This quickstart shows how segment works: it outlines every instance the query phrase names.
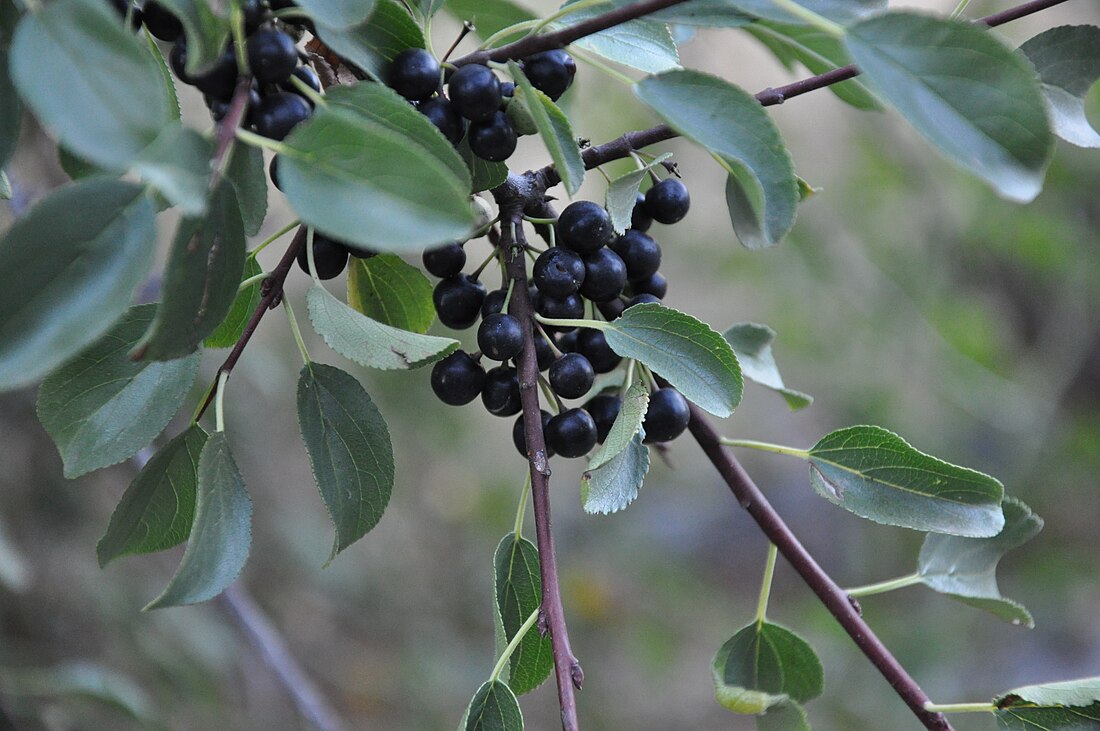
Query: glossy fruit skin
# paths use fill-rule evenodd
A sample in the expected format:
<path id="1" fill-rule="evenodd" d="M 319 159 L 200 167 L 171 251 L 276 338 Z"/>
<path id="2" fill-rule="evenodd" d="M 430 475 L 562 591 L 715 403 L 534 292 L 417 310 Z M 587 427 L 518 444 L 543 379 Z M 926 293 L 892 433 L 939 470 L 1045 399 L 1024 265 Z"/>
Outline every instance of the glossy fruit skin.
<path id="1" fill-rule="evenodd" d="M 631 216 L 631 224 L 630 228 L 640 231 L 645 232 L 649 230 L 653 222 L 653 218 L 648 212 L 645 205 L 645 195 L 639 192 L 636 196 L 636 201 Z"/>
<path id="2" fill-rule="evenodd" d="M 530 56 L 523 61 L 523 71 L 533 86 L 543 92 L 553 101 L 557 101 L 560 97 L 570 86 L 576 73 L 576 64 L 572 57 L 563 50 L 555 49 Z"/>
<path id="3" fill-rule="evenodd" d="M 297 93 L 297 88 L 292 81 L 295 77 L 299 79 L 315 92 L 319 94 L 322 92 L 321 82 L 317 74 L 312 67 L 302 65 L 294 68 L 289 78 L 284 81 L 279 87 L 283 90 Z"/>
<path id="4" fill-rule="evenodd" d="M 534 338 L 536 353 L 537 366 L 539 371 L 544 371 L 548 369 L 557 358 L 546 338 L 536 331 Z"/>
<path id="5" fill-rule="evenodd" d="M 653 238 L 646 234 L 635 230 L 628 230 L 610 246 L 622 259 L 626 266 L 628 279 L 632 282 L 649 278 L 659 269 L 661 261 L 661 249 L 659 245 Z"/>
<path id="6" fill-rule="evenodd" d="M 606 320 L 610 322 L 620 317 L 625 309 L 625 306 L 619 297 L 609 301 L 597 303 L 597 308 Z"/>
<path id="7" fill-rule="evenodd" d="M 247 39 L 246 48 L 249 67 L 254 77 L 262 84 L 278 84 L 287 81 L 296 68 L 298 60 L 297 51 L 293 38 L 285 32 L 273 29 L 260 29 Z"/>
<path id="8" fill-rule="evenodd" d="M 626 304 L 626 309 L 639 304 L 661 304 L 661 300 L 660 298 L 648 293 L 642 293 L 633 296 Z"/>
<path id="9" fill-rule="evenodd" d="M 569 204 L 560 214 L 556 225 L 559 245 L 563 245 L 584 256 L 590 255 L 614 240 L 614 232 L 609 215 L 603 207 L 591 201 L 580 200 Z"/>
<path id="10" fill-rule="evenodd" d="M 478 346 L 487 357 L 497 361 L 504 361 L 515 357 L 522 351 L 524 343 L 524 336 L 522 324 L 516 317 L 506 313 L 495 313 L 484 318 L 478 329 L 477 336 Z"/>
<path id="11" fill-rule="evenodd" d="M 450 405 L 460 406 L 471 402 L 480 395 L 486 376 L 485 369 L 464 351 L 459 350 L 437 362 L 433 367 L 430 378 L 432 390 L 440 400 Z"/>
<path id="12" fill-rule="evenodd" d="M 193 84 L 193 80 L 186 72 L 185 68 L 187 60 L 187 53 L 185 41 L 181 38 L 174 43 L 168 57 L 169 65 L 173 73 L 182 83 L 190 85 Z"/>
<path id="13" fill-rule="evenodd" d="M 271 160 L 268 169 L 269 177 L 272 183 L 278 190 L 282 191 L 282 190 L 279 180 L 278 171 L 279 155 L 274 155 Z"/>
<path id="14" fill-rule="evenodd" d="M 481 122 L 491 120 L 498 111 L 502 101 L 501 86 L 499 79 L 487 66 L 476 64 L 469 64 L 458 69 L 452 74 L 448 82 L 448 94 L 455 107 L 461 115 L 472 122 Z"/>
<path id="15" fill-rule="evenodd" d="M 143 8 L 143 22 L 154 37 L 167 42 L 175 42 L 181 35 L 183 31 L 182 24 L 176 16 L 155 0 L 147 0 Z"/>
<path id="16" fill-rule="evenodd" d="M 590 362 L 581 354 L 574 352 L 565 354 L 554 362 L 549 369 L 549 380 L 552 388 L 557 395 L 566 399 L 575 399 L 584 396 L 592 387 L 595 377 L 595 372 Z"/>
<path id="17" fill-rule="evenodd" d="M 441 66 L 432 54 L 423 49 L 409 48 L 395 56 L 388 69 L 386 82 L 399 94 L 412 102 L 430 97 L 439 87 L 441 76 Z"/>
<path id="18" fill-rule="evenodd" d="M 577 341 L 579 333 L 578 329 L 573 330 L 559 334 L 556 339 L 556 344 L 559 351 L 566 353 L 576 352 L 577 348 Z"/>
<path id="19" fill-rule="evenodd" d="M 502 312 L 504 303 L 507 296 L 507 289 L 498 289 L 488 292 L 484 300 L 481 309 L 481 315 L 483 318 L 494 313 Z"/>
<path id="20" fill-rule="evenodd" d="M 644 443 L 666 442 L 673 440 L 682 434 L 687 427 L 690 420 L 690 410 L 686 399 L 675 389 L 667 387 L 651 392 L 648 409 L 643 422 L 645 433 Z"/>
<path id="21" fill-rule="evenodd" d="M 439 281 L 433 291 L 433 302 L 440 322 L 453 329 L 467 329 L 477 321 L 486 292 L 484 285 L 465 274 L 458 274 Z"/>
<path id="22" fill-rule="evenodd" d="M 597 303 L 609 301 L 619 296 L 627 281 L 627 270 L 622 258 L 611 249 L 604 247 L 584 259 L 585 277 L 579 291 L 585 297 Z"/>
<path id="23" fill-rule="evenodd" d="M 541 295 L 538 302 L 537 312 L 544 317 L 556 319 L 583 319 L 585 307 L 583 298 L 577 294 L 572 294 L 562 298 L 557 298 Z M 559 332 L 569 331 L 572 327 L 565 326 L 542 326 L 547 329 Z"/>
<path id="24" fill-rule="evenodd" d="M 520 412 L 522 408 L 520 398 L 518 374 L 515 368 L 506 365 L 502 365 L 487 371 L 481 394 L 483 404 L 488 412 L 494 415 L 502 417 L 512 416 Z"/>
<path id="25" fill-rule="evenodd" d="M 264 96 L 254 115 L 254 123 L 256 134 L 278 141 L 283 140 L 296 126 L 310 117 L 312 113 L 312 109 L 303 97 L 287 92 L 279 92 Z"/>
<path id="26" fill-rule="evenodd" d="M 246 35 L 252 35 L 266 19 L 267 13 L 267 8 L 262 0 L 243 0 L 240 4 L 244 20 Z M 277 3 L 271 3 L 273 7 Z"/>
<path id="27" fill-rule="evenodd" d="M 526 443 L 526 437 L 523 416 L 521 415 L 517 419 L 513 426 L 512 435 L 514 445 L 522 457 L 528 458 Z M 549 423 L 552 417 L 546 410 L 540 410 L 543 431 L 546 432 Z M 547 457 L 554 456 L 554 450 L 547 442 L 546 447 Z"/>
<path id="28" fill-rule="evenodd" d="M 601 444 L 605 441 L 612 426 L 621 411 L 622 401 L 620 397 L 614 394 L 600 394 L 588 400 L 583 407 L 592 417 L 597 427 L 597 441 Z"/>
<path id="29" fill-rule="evenodd" d="M 323 280 L 328 280 L 336 277 L 346 268 L 349 258 L 349 251 L 344 245 L 314 230 L 313 239 L 313 249 L 314 263 L 317 270 L 318 277 Z M 302 246 L 297 256 L 297 262 L 302 271 L 309 273 L 306 247 Z"/>
<path id="30" fill-rule="evenodd" d="M 458 112 L 446 97 L 440 96 L 422 102 L 419 107 L 419 111 L 431 121 L 449 141 L 453 145 L 458 145 L 466 134 L 467 122 Z"/>
<path id="31" fill-rule="evenodd" d="M 656 272 L 646 279 L 636 281 L 631 283 L 631 290 L 635 295 L 644 294 L 650 294 L 658 298 L 662 299 L 667 295 L 668 283 L 667 278 L 663 276 L 660 272 Z"/>
<path id="32" fill-rule="evenodd" d="M 592 365 L 596 373 L 607 373 L 613 370 L 622 361 L 621 357 L 610 348 L 603 333 L 597 330 L 585 328 L 581 330 L 578 336 L 577 351 L 586 357 Z"/>
<path id="33" fill-rule="evenodd" d="M 575 408 L 564 411 L 550 419 L 545 431 L 547 444 L 563 457 L 572 458 L 583 456 L 595 446 L 597 439 L 597 430 L 595 422 L 587 412 L 580 408 Z"/>
<path id="34" fill-rule="evenodd" d="M 191 83 L 206 95 L 214 99 L 229 100 L 234 92 L 238 76 L 238 71 L 236 59 L 232 50 L 225 50 L 212 67 L 200 76 L 192 77 Z"/>
<path id="35" fill-rule="evenodd" d="M 458 241 L 437 248 L 424 251 L 422 255 L 422 262 L 426 270 L 433 275 L 440 278 L 447 278 L 460 273 L 465 265 L 467 258 L 463 247 Z"/>
<path id="36" fill-rule="evenodd" d="M 551 297 L 562 298 L 577 292 L 586 278 L 585 262 L 580 256 L 571 250 L 560 247 L 552 247 L 538 256 L 533 267 L 533 280 L 540 293 Z"/>
<path id="37" fill-rule="evenodd" d="M 512 155 L 518 144 L 518 135 L 503 112 L 495 112 L 487 121 L 473 122 L 468 127 L 468 141 L 471 151 L 480 158 L 493 162 L 502 162 Z"/>
<path id="38" fill-rule="evenodd" d="M 647 191 L 645 198 L 646 210 L 653 219 L 663 224 L 673 224 L 678 222 L 686 216 L 690 206 L 690 197 L 686 185 L 677 178 L 666 178 L 655 185 Z"/>

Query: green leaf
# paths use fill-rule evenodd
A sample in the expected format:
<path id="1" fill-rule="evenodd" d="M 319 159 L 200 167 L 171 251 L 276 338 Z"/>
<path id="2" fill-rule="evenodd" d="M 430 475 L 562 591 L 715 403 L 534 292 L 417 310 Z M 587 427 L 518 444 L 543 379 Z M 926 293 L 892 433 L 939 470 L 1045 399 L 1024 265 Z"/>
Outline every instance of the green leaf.
<path id="1" fill-rule="evenodd" d="M 1001 508 L 1003 488 L 999 481 L 980 472 L 953 465 L 918 451 L 894 433 L 877 426 L 855 426 L 829 433 L 809 450 L 810 478 L 814 488 L 822 497 L 860 516 L 880 523 L 933 532 L 973 537 L 993 537 L 1003 529 L 1005 521 Z"/>
<path id="2" fill-rule="evenodd" d="M 800 5 L 817 14 L 841 24 L 849 24 L 863 17 L 879 13 L 887 8 L 887 0 L 799 0 Z M 792 24 L 806 24 L 806 20 L 781 8 L 771 0 L 717 0 L 717 4 L 727 4 L 735 7 L 745 13 L 776 22 Z"/>
<path id="3" fill-rule="evenodd" d="M 186 72 L 194 77 L 215 63 L 226 48 L 230 35 L 229 16 L 216 13 L 209 0 L 158 0 L 159 4 L 171 11 L 181 20 L 186 38 L 187 52 Z M 227 3 L 214 3 L 222 7 L 228 7 Z"/>
<path id="4" fill-rule="evenodd" d="M 640 432 L 649 403 L 649 393 L 644 383 L 640 379 L 631 384 L 624 395 L 619 413 L 612 425 L 604 442 L 588 462 L 588 470 L 594 470 L 606 464 L 614 457 L 626 449 L 635 436 Z"/>
<path id="5" fill-rule="evenodd" d="M 762 714 L 756 716 L 756 723 L 757 731 L 810 731 L 811 728 L 804 709 L 798 704 L 793 702 L 788 702 L 771 707 Z"/>
<path id="6" fill-rule="evenodd" d="M 765 325 L 753 323 L 740 323 L 732 326 L 722 334 L 733 349 L 744 376 L 782 395 L 792 410 L 798 410 L 810 405 L 813 401 L 812 396 L 787 388 L 778 370 L 771 348 L 776 336 L 775 331 Z"/>
<path id="7" fill-rule="evenodd" d="M 59 145 L 57 149 L 58 155 L 58 162 L 65 173 L 69 176 L 71 180 L 76 181 L 97 175 L 106 175 L 110 173 L 99 166 L 84 160 L 78 156 Z"/>
<path id="8" fill-rule="evenodd" d="M 367 21 L 370 17 L 375 5 L 374 0 L 298 0 L 297 4 L 307 12 L 313 20 L 324 25 L 338 28 L 356 25 Z"/>
<path id="9" fill-rule="evenodd" d="M 785 59 L 789 56 L 792 61 L 797 61 L 811 73 L 817 75 L 831 70 L 849 65 L 851 61 L 840 39 L 812 26 L 782 24 L 765 21 L 759 21 L 745 27 L 746 31 L 774 52 L 785 66 L 792 67 Z M 880 110 L 882 106 L 858 78 L 831 85 L 826 87 L 840 99 L 859 109 Z"/>
<path id="10" fill-rule="evenodd" d="M 649 73 L 658 73 L 679 68 L 680 62 L 677 48 L 667 24 L 646 18 L 637 18 L 574 41 L 572 46 L 594 53 L 607 59 Z M 607 12 L 610 4 L 596 6 L 573 12 L 548 27 L 558 29 L 574 25 Z"/>
<path id="11" fill-rule="evenodd" d="M 415 333 L 386 325 L 369 318 L 342 302 L 317 283 L 307 293 L 307 306 L 314 329 L 334 351 L 365 367 L 386 370 L 404 370 L 417 368 L 440 359 L 453 352 L 461 345 L 458 340 Z"/>
<path id="12" fill-rule="evenodd" d="M 671 157 L 671 153 L 665 153 L 653 159 L 640 168 L 624 174 L 612 180 L 605 191 L 605 207 L 608 211 L 614 230 L 620 234 L 631 226 L 632 213 L 636 203 L 636 198 L 641 184 L 648 175 L 650 171 Z"/>
<path id="13" fill-rule="evenodd" d="M 209 435 L 196 424 L 192 424 L 188 429 L 171 440 L 154 455 L 127 488 L 111 517 L 107 530 L 96 546 L 99 565 L 104 568 L 111 560 L 125 555 L 150 553 L 168 549 L 186 540 L 190 534 L 195 507 L 199 457 Z"/>
<path id="14" fill-rule="evenodd" d="M 133 358 L 165 360 L 181 357 L 192 352 L 224 321 L 237 297 L 246 255 L 246 245 L 240 209 L 233 186 L 223 182 L 212 193 L 206 218 L 181 220 L 171 249 L 162 284 L 162 299 L 154 320 L 141 343 L 133 350 Z"/>
<path id="15" fill-rule="evenodd" d="M 740 402 L 743 389 L 741 372 L 736 358 L 729 344 L 706 324 L 689 315 L 656 303 L 645 303 L 628 308 L 619 318 L 601 327 L 610 347 L 622 357 L 636 359 L 663 377 L 689 400 L 716 416 L 728 417 Z"/>
<path id="16" fill-rule="evenodd" d="M 754 622 L 740 630 L 719 649 L 713 660 L 713 675 L 718 703 L 737 714 L 760 714 L 774 707 L 784 705 L 790 701 L 805 702 L 817 697 L 823 691 L 824 675 L 822 667 L 812 647 L 804 640 L 786 628 L 764 621 Z"/>
<path id="17" fill-rule="evenodd" d="M 12 82 L 9 71 L 8 49 L 0 44 L 0 99 L 6 100 L 0 107 L 0 167 L 4 166 L 10 158 L 16 147 L 19 137 L 22 113 L 22 104 Z M 5 199 L 10 199 L 10 194 Z"/>
<path id="18" fill-rule="evenodd" d="M 11 200 L 13 194 L 10 182 L 5 172 L 0 168 L 0 200 Z"/>
<path id="19" fill-rule="evenodd" d="M 150 443 L 165 428 L 184 400 L 197 374 L 199 363 L 198 352 L 184 359 L 162 362 L 133 362 L 127 355 L 154 317 L 156 305 L 142 305 L 133 308 L 122 317 L 107 334 L 46 378 L 39 389 L 37 409 L 42 424 L 57 446 L 63 462 L 65 476 L 71 478 L 123 461 Z"/>
<path id="20" fill-rule="evenodd" d="M 537 18 L 535 14 L 523 7 L 508 0 L 446 0 L 445 10 L 460 21 L 469 21 L 475 24 L 475 34 L 484 39 L 508 27 Z"/>
<path id="21" fill-rule="evenodd" d="M 227 438 L 223 432 L 215 432 L 209 436 L 201 451 L 198 464 L 195 514 L 187 547 L 176 573 L 161 595 L 147 605 L 146 610 L 201 602 L 216 596 L 237 578 L 247 558 L 250 546 L 252 505 L 238 468 L 233 458 Z"/>
<path id="22" fill-rule="evenodd" d="M 851 27 L 844 41 L 851 57 L 865 75 L 867 84 L 879 98 L 891 104 L 928 140 L 956 163 L 987 182 L 1001 197 L 1020 202 L 1031 201 L 1041 189 L 1044 172 L 1053 150 L 1053 140 L 1035 73 L 1027 61 L 1004 46 L 988 29 L 969 22 L 942 19 L 905 12 L 893 12 L 865 20 Z"/>
<path id="23" fill-rule="evenodd" d="M 118 181 L 98 178 L 63 186 L 18 219 L 0 242 L 0 363 L 0 390 L 20 387 L 36 381 L 103 335 L 129 306 L 133 290 L 142 282 L 152 262 L 156 235 L 152 205 L 141 187 Z"/>
<path id="24" fill-rule="evenodd" d="M 184 216 L 200 216 L 205 212 L 210 178 L 210 162 L 213 151 L 213 143 L 191 129 L 182 126 L 177 122 L 166 127 L 152 144 L 141 152 L 133 162 L 132 169 L 142 177 L 143 181 L 155 188 L 172 206 L 178 206 Z"/>
<path id="25" fill-rule="evenodd" d="M 262 280 L 252 283 L 243 289 L 239 289 L 227 315 L 214 331 L 203 341 L 206 348 L 226 348 L 234 346 L 243 333 L 247 324 L 260 302 Z M 264 272 L 254 258 L 246 257 L 245 267 L 241 282 Z"/>
<path id="26" fill-rule="evenodd" d="M 427 332 L 436 317 L 432 298 L 433 286 L 426 276 L 417 268 L 407 263 L 396 255 L 381 254 L 365 259 L 353 258 L 348 269 L 347 296 L 348 305 L 377 322 L 407 331 L 422 334 Z"/>
<path id="27" fill-rule="evenodd" d="M 97 0 L 57 0 L 38 12 L 26 14 L 17 27 L 11 50 L 11 73 L 15 86 L 40 121 L 52 130 L 64 145 L 84 159 L 114 170 L 124 169 L 172 120 L 170 102 L 158 66 L 142 42 L 122 26 L 110 5 Z"/>
<path id="28" fill-rule="evenodd" d="M 225 177 L 234 186 L 240 207 L 246 236 L 254 236 L 259 233 L 267 213 L 268 182 L 262 150 L 237 143 L 233 149 L 228 167 L 225 172 Z"/>
<path id="29" fill-rule="evenodd" d="M 1042 519 L 1032 513 L 1029 507 L 1015 498 L 1006 497 L 1002 504 L 1005 523 L 1000 533 L 991 538 L 969 538 L 931 534 L 927 536 L 921 549 L 918 562 L 918 573 L 923 583 L 932 589 L 974 606 L 990 611 L 1006 621 L 1033 627 L 1034 623 L 1030 613 L 1022 606 L 1001 596 L 996 582 L 996 568 L 1003 554 L 1025 543 L 1037 535 L 1044 525 Z"/>
<path id="30" fill-rule="evenodd" d="M 377 0 L 373 13 L 368 20 L 355 25 L 342 27 L 321 23 L 318 28 L 318 33 L 322 41 L 345 60 L 360 68 L 376 79 L 384 79 L 388 63 L 402 51 L 411 48 L 424 48 L 425 40 L 422 30 L 403 7 L 391 0 Z M 323 4 L 326 0 L 313 0 Z"/>
<path id="31" fill-rule="evenodd" d="M 475 694 L 467 711 L 465 731 L 522 731 L 524 727 L 521 710 L 513 692 L 505 683 L 495 680 L 484 683 Z"/>
<path id="32" fill-rule="evenodd" d="M 299 424 L 318 487 L 337 531 L 329 560 L 370 531 L 380 520 L 390 497 L 394 481 L 394 463 L 389 431 L 381 414 L 359 382 L 339 368 L 311 362 L 302 369 L 298 384 L 297 400 Z"/>
<path id="33" fill-rule="evenodd" d="M 506 643 L 511 641 L 527 619 L 541 604 L 542 586 L 537 548 L 528 540 L 509 532 L 500 542 L 494 556 L 494 580 L 496 607 L 503 625 Z M 509 687 L 518 696 L 535 689 L 548 678 L 554 666 L 550 636 L 542 636 L 534 629 L 527 632 L 509 659 Z"/>
<path id="34" fill-rule="evenodd" d="M 529 112 L 548 151 L 569 197 L 575 194 L 583 181 L 585 168 L 577 142 L 567 117 L 548 96 L 533 87 L 520 68 L 514 61 L 509 61 L 509 70 L 517 85 L 516 96 Z"/>
<path id="35" fill-rule="evenodd" d="M 167 62 L 157 43 L 157 39 L 149 31 L 145 26 L 142 31 L 148 53 L 153 59 L 157 67 L 169 101 L 169 111 L 173 120 L 179 120 L 181 116 L 181 110 L 172 74 Z"/>
<path id="36" fill-rule="evenodd" d="M 279 171 L 282 187 L 302 221 L 334 237 L 376 251 L 408 252 L 467 237 L 475 220 L 469 203 L 469 184 L 453 172 L 447 163 L 423 149 L 415 129 L 403 135 L 341 107 L 319 108 L 311 119 L 298 127 L 284 142 Z"/>
<path id="37" fill-rule="evenodd" d="M 581 484 L 581 498 L 582 506 L 586 512 L 608 514 L 625 508 L 636 499 L 650 465 L 649 448 L 644 445 L 640 434 L 635 434 L 624 449 L 597 468 L 590 468 L 583 473 Z"/>
<path id="38" fill-rule="evenodd" d="M 994 699 L 998 728 L 1014 731 L 1034 731 L 1039 728 L 1048 731 L 1088 731 L 1100 728 L 1100 678 L 1090 678 L 1029 686 L 1013 690 Z"/>
<path id="39" fill-rule="evenodd" d="M 735 231 L 743 244 L 751 250 L 776 245 L 793 226 L 798 200 L 798 185 L 790 157 L 773 122 L 753 96 L 721 79 L 695 71 L 681 70 L 643 79 L 634 86 L 635 94 L 658 113 L 670 126 L 716 155 L 731 174 L 727 186 L 727 199 Z"/>
<path id="40" fill-rule="evenodd" d="M 468 138 L 464 137 L 456 149 L 469 169 L 472 180 L 471 185 L 471 192 L 475 193 L 491 189 L 503 183 L 508 177 L 509 171 L 506 163 L 487 161 L 473 154 L 468 145 Z"/>
<path id="41" fill-rule="evenodd" d="M 717 28 L 737 28 L 752 22 L 754 18 L 738 9 L 737 3 L 730 0 L 691 0 L 657 12 L 648 17 L 671 24 Z"/>
<path id="42" fill-rule="evenodd" d="M 1100 134 L 1090 123 L 1085 112 L 1085 95 L 1100 77 L 1100 27 L 1085 25 L 1052 28 L 1025 42 L 1019 49 L 1031 62 L 1038 73 L 1054 133 L 1059 137 L 1079 147 L 1100 148 Z"/>

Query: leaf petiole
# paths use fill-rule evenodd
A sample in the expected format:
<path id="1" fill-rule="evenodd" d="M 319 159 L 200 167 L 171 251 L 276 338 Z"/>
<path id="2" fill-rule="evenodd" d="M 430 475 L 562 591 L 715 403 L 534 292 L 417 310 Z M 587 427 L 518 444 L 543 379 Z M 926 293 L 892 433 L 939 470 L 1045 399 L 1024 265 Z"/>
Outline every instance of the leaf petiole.
<path id="1" fill-rule="evenodd" d="M 725 446 L 749 448 L 780 454 L 783 454 L 796 457 L 803 459 L 809 459 L 810 455 L 810 451 L 787 446 L 753 440 L 721 438 L 719 442 Z"/>
<path id="2" fill-rule="evenodd" d="M 306 366 L 311 366 L 312 362 L 302 336 L 298 323 L 288 299 L 284 296 L 283 303 L 291 330 L 301 355 Z"/>
<path id="3" fill-rule="evenodd" d="M 993 704 L 986 702 L 965 703 L 951 704 L 938 704 L 929 702 L 924 704 L 924 710 L 935 713 L 955 713 L 986 712 L 993 713 L 998 709 Z"/>
<path id="4" fill-rule="evenodd" d="M 254 248 L 248 253 L 248 257 L 254 259 L 266 247 L 300 225 L 300 221 L 295 220 L 270 236 Z"/>
<path id="5" fill-rule="evenodd" d="M 513 532 L 516 538 L 517 544 L 521 536 L 527 501 L 531 486 L 531 478 L 529 470 L 525 470 L 525 479 L 517 509 L 516 518 Z"/>
<path id="6" fill-rule="evenodd" d="M 223 371 L 219 374 L 216 388 L 215 403 L 215 428 L 217 432 L 224 432 L 224 415 L 223 400 L 227 382 L 229 375 L 229 371 Z"/>
<path id="7" fill-rule="evenodd" d="M 864 597 L 887 592 L 917 584 L 922 583 L 922 578 L 918 572 L 913 574 L 881 582 L 852 588 L 844 591 L 851 597 Z"/>
<path id="8" fill-rule="evenodd" d="M 812 11 L 793 0 L 772 0 L 773 4 L 779 8 L 797 17 L 828 35 L 840 38 L 844 36 L 845 30 L 842 26 Z"/>
<path id="9" fill-rule="evenodd" d="M 492 672 L 489 681 L 491 683 L 496 681 L 515 650 L 519 646 L 525 635 L 536 622 L 540 613 L 541 607 L 537 607 L 529 616 L 503 651 Z"/>
<path id="10" fill-rule="evenodd" d="M 561 319 L 544 317 L 536 313 L 535 318 L 540 324 L 565 327 L 580 327 L 601 330 L 605 330 L 609 328 L 610 324 L 606 322 L 596 320 L 576 319 Z"/>
<path id="11" fill-rule="evenodd" d="M 774 573 L 778 552 L 777 546 L 773 543 L 769 543 L 768 550 L 758 603 L 756 618 L 757 625 L 762 625 L 766 619 L 766 612 L 770 596 Z"/>

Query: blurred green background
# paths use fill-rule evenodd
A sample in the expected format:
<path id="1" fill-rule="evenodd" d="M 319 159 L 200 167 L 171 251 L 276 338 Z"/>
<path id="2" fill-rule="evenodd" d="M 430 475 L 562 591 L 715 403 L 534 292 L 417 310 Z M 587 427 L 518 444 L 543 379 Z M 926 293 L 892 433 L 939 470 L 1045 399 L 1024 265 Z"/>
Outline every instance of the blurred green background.
<path id="1" fill-rule="evenodd" d="M 1002 593 L 1029 606 L 1038 626 L 1023 630 L 919 587 L 864 600 L 865 617 L 936 702 L 979 701 L 1021 684 L 1100 674 L 1100 496 L 1100 153 L 1060 144 L 1042 196 L 1026 207 L 1002 202 L 935 154 L 893 113 L 860 113 L 821 90 L 773 109 L 802 177 L 824 190 L 803 204 L 794 234 L 773 251 L 748 252 L 732 236 L 722 197 L 723 176 L 710 159 L 680 142 L 668 144 L 693 195 L 693 210 L 681 225 L 657 228 L 671 285 L 666 302 L 722 329 L 744 319 L 769 324 L 780 333 L 775 352 L 788 385 L 816 396 L 812 408 L 792 414 L 777 395 L 749 385 L 742 407 L 719 428 L 725 435 L 807 446 L 829 430 L 857 423 L 885 425 L 926 452 L 994 474 L 1047 521 L 1038 539 L 1009 555 L 1000 570 Z M 397 487 L 381 525 L 323 570 L 332 535 L 298 434 L 293 396 L 300 360 L 282 316 L 271 316 L 235 371 L 227 396 L 228 433 L 256 506 L 252 554 L 240 580 L 350 729 L 451 729 L 494 663 L 491 559 L 499 538 L 510 530 L 526 467 L 510 443 L 511 420 L 491 417 L 479 406 L 446 408 L 429 392 L 427 371 L 367 374 L 306 335 L 315 358 L 359 375 L 389 421 L 397 459 Z M 135 469 L 126 463 L 74 481 L 63 480 L 56 452 L 34 416 L 34 390 L 0 396 L 0 704 L 20 729 L 308 729 L 270 667 L 242 633 L 224 600 L 144 614 L 139 610 L 168 581 L 183 549 L 96 566 L 94 545 Z M 552 495 L 564 601 L 573 647 L 586 672 L 579 712 L 585 729 L 752 729 L 755 723 L 729 714 L 714 701 L 710 662 L 715 649 L 753 616 L 766 544 L 688 436 L 672 445 L 669 466 L 656 460 L 637 503 L 614 516 L 588 516 L 578 505 L 580 461 L 555 461 Z M 842 586 L 869 583 L 913 572 L 921 535 L 868 523 L 829 505 L 810 491 L 803 463 L 751 452 L 742 461 L 812 553 Z M 807 708 L 818 729 L 900 729 L 920 726 L 781 559 L 769 616 L 811 640 L 825 665 L 827 691 Z M 583 64 L 564 102 L 578 135 L 600 142 L 654 121 L 626 90 Z M 719 73 L 752 91 L 793 80 L 747 34 L 704 30 L 683 47 L 684 64 Z M 63 179 L 46 139 L 31 129 L 10 171 L 26 204 Z M 1096 4 L 1075 1 L 1000 29 L 1013 45 L 1053 25 L 1099 21 Z M 553 680 L 521 700 L 529 729 L 559 728 Z M 527 138 L 512 167 L 542 166 L 548 159 L 539 141 Z M 273 190 L 266 233 L 292 220 L 284 200 Z M 449 46 L 456 24 L 440 21 L 433 28 L 436 48 Z M 209 127 L 200 102 L 184 94 L 192 124 Z M 580 196 L 602 201 L 603 179 L 592 173 Z M 959 729 L 993 729 L 990 717 L 957 717 Z M 210 352 L 195 399 L 225 354 Z M 975 1 L 966 13 L 975 17 L 1009 5 Z M 288 287 L 299 304 L 308 277 L 294 273 Z M 952 5 L 937 1 L 924 7 L 946 13 Z M 474 242 L 471 262 L 488 247 Z M 272 267 L 277 250 L 260 258 Z"/>

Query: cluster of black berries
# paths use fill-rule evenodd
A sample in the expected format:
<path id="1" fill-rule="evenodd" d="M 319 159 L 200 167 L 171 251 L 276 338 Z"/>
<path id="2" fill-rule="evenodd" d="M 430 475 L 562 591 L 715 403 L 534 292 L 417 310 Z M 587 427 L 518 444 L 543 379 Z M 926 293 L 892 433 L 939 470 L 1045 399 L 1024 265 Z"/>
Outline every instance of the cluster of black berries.
<path id="1" fill-rule="evenodd" d="M 446 92 L 440 87 L 443 76 L 440 64 L 431 53 L 422 49 L 408 49 L 394 58 L 388 70 L 387 84 L 411 102 L 457 147 L 465 137 L 473 154 L 488 161 L 499 162 L 508 158 L 516 149 L 519 134 L 506 113 L 508 103 L 514 94 L 514 83 L 502 82 L 488 66 L 477 64 L 465 65 L 453 71 L 446 80 Z M 573 59 L 562 50 L 552 50 L 526 58 L 521 65 L 532 85 L 556 101 L 572 83 L 576 68 Z"/>
<path id="2" fill-rule="evenodd" d="M 643 302 L 660 302 L 667 290 L 667 280 L 658 272 L 662 249 L 646 232 L 654 221 L 672 224 L 686 216 L 690 202 L 686 187 L 677 178 L 666 178 L 639 197 L 632 216 L 632 227 L 616 238 L 608 212 L 596 203 L 578 200 L 563 210 L 554 226 L 556 244 L 538 256 L 532 268 L 530 297 L 537 313 L 551 319 L 582 319 L 588 299 L 610 320 L 619 316 L 626 307 Z M 482 319 L 477 331 L 478 355 L 460 350 L 434 365 L 430 384 L 440 400 L 452 405 L 464 405 L 480 396 L 489 413 L 511 417 L 521 410 L 516 359 L 524 348 L 524 324 L 504 307 L 509 294 L 502 288 L 489 293 L 477 277 L 462 273 L 467 257 L 462 243 L 454 243 L 424 253 L 424 269 L 440 279 L 432 296 L 440 322 L 454 329 L 467 329 Z M 535 332 L 536 359 L 557 399 L 580 399 L 591 391 L 597 374 L 611 372 L 622 362 L 598 329 L 540 325 Z M 614 392 L 595 395 L 580 408 L 561 408 L 557 414 L 542 413 L 548 453 L 579 458 L 604 441 L 622 406 L 621 398 Z M 646 442 L 666 442 L 679 436 L 688 425 L 688 403 L 675 388 L 653 390 L 644 425 Z M 515 423 L 512 434 L 517 449 L 526 457 L 526 440 L 521 416 Z M 480 363 L 483 358 L 501 363 L 487 371 Z"/>

